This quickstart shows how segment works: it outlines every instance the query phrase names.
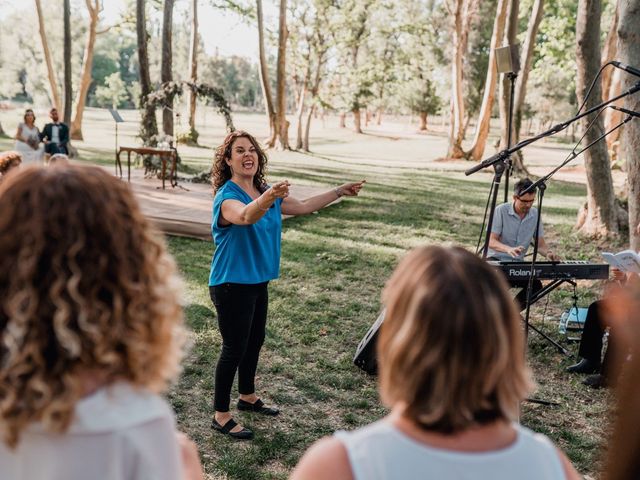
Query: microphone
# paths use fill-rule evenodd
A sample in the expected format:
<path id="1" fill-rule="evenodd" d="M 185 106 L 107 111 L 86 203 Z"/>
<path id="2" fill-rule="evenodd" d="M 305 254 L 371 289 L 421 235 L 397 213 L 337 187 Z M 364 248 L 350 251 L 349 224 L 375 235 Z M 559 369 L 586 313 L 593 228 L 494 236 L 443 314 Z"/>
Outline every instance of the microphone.
<path id="1" fill-rule="evenodd" d="M 640 77 L 640 69 L 635 68 L 626 64 L 616 61 L 611 61 L 611 65 L 612 64 L 616 67 L 626 71 L 627 72 L 635 76 Z"/>
<path id="2" fill-rule="evenodd" d="M 639 112 L 635 112 L 621 107 L 615 106 L 610 106 L 610 108 L 614 109 L 621 112 L 633 117 L 640 118 L 640 114 Z"/>

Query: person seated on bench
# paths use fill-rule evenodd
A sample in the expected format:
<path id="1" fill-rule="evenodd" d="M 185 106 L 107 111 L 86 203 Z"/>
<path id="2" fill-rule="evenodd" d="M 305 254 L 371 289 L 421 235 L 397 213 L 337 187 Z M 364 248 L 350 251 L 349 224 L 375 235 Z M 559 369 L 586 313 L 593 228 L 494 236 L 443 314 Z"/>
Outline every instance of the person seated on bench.
<path id="1" fill-rule="evenodd" d="M 615 337 L 610 335 L 608 339 L 608 345 L 603 357 L 603 337 L 608 326 L 603 311 L 604 300 L 597 300 L 589 305 L 581 337 L 578 355 L 580 359 L 577 363 L 568 367 L 567 371 L 571 373 L 591 374 L 584 379 L 582 383 L 593 388 L 607 387 L 616 376 L 614 365 L 612 365 L 611 358 L 617 347 Z M 612 268 L 612 279 L 619 284 L 624 284 L 633 279 L 638 279 L 638 275 L 634 273 L 624 273 L 617 269 Z M 636 232 L 640 235 L 640 223 L 636 227 Z"/>
<path id="2" fill-rule="evenodd" d="M 518 181 L 514 186 L 513 203 L 504 203 L 496 207 L 489 242 L 488 259 L 500 261 L 523 261 L 534 236 L 538 215 L 537 209 L 533 206 L 536 196 L 536 188 L 524 194 L 521 194 L 534 183 L 529 179 L 525 178 Z M 522 310 L 526 307 L 528 279 L 510 281 L 510 287 L 522 289 L 514 298 Z M 542 222 L 540 222 L 539 231 L 538 252 L 551 261 L 560 261 L 560 257 L 550 250 L 545 240 Z M 534 278 L 532 295 L 542 289 L 542 284 L 540 280 Z"/>
<path id="3" fill-rule="evenodd" d="M 387 314 L 381 328 L 378 347 L 380 378 L 379 386 L 382 402 L 392 410 L 389 415 L 377 422 L 352 432 L 339 431 L 332 437 L 322 439 L 305 454 L 292 474 L 292 480 L 393 479 L 427 478 L 442 479 L 452 478 L 504 480 L 522 480 L 579 479 L 579 475 L 564 454 L 546 437 L 518 424 L 519 405 L 531 390 L 530 372 L 525 362 L 523 329 L 514 303 L 510 297 L 504 277 L 480 258 L 460 247 L 427 246 L 414 250 L 403 259 L 387 283 L 383 296 Z"/>

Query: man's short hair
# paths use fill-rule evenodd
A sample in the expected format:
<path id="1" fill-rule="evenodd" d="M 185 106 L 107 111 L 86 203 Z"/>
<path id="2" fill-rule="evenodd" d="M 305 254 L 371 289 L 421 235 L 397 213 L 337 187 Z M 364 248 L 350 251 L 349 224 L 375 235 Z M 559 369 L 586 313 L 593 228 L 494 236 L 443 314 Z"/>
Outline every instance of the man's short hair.
<path id="1" fill-rule="evenodd" d="M 515 183 L 514 188 L 514 195 L 519 197 L 520 196 L 521 196 L 523 191 L 524 191 L 533 185 L 533 181 L 528 178 L 524 178 Z M 527 192 L 528 193 L 536 193 L 536 188 L 534 188 Z"/>

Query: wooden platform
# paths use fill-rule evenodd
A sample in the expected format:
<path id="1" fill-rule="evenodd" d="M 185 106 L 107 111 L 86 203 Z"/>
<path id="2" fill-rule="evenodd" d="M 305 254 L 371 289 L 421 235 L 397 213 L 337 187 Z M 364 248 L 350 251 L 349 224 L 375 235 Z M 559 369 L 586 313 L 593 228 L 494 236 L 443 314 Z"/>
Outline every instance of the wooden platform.
<path id="1" fill-rule="evenodd" d="M 212 190 L 210 185 L 180 182 L 177 187 L 172 188 L 167 185 L 167 189 L 161 190 L 162 183 L 159 179 L 153 178 L 145 179 L 141 169 L 134 169 L 131 173 L 131 185 L 145 215 L 149 218 L 166 234 L 206 240 L 211 240 Z M 292 185 L 291 194 L 297 198 L 304 199 L 325 191 L 327 189 L 300 185 Z M 127 181 L 125 176 L 123 181 Z"/>

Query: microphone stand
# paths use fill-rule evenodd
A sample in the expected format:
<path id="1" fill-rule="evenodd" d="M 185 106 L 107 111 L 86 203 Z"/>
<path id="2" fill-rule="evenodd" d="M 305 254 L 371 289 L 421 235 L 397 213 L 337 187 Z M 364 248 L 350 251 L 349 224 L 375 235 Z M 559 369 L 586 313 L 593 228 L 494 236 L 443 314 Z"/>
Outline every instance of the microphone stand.
<path id="1" fill-rule="evenodd" d="M 468 176 L 485 168 L 503 163 L 501 172 L 495 171 L 492 185 L 498 190 L 500 180 L 506 166 L 505 164 L 509 159 L 512 154 L 541 139 L 550 136 L 563 130 L 576 121 L 620 99 L 640 91 L 640 81 L 620 94 L 602 103 L 583 112 L 562 123 L 556 125 L 538 135 L 522 141 L 512 147 L 507 148 L 486 159 L 465 171 L 465 175 Z M 485 236 L 482 258 L 487 258 L 488 248 L 493 220 L 493 213 L 495 209 L 497 200 L 497 193 L 494 193 L 491 200 L 490 213 Z"/>
<path id="2" fill-rule="evenodd" d="M 544 337 L 555 346 L 562 353 L 569 356 L 569 352 L 563 347 L 535 328 L 530 323 L 530 312 L 533 289 L 533 283 L 535 276 L 535 266 L 537 258 L 539 241 L 539 229 L 542 213 L 542 207 L 544 195 L 547 187 L 546 182 L 558 171 L 582 153 L 614 131 L 620 128 L 627 123 L 633 118 L 630 114 L 625 119 L 617 125 L 604 133 L 596 139 L 579 151 L 573 152 L 559 165 L 547 174 L 522 191 L 522 196 L 533 191 L 537 188 L 539 192 L 538 203 L 538 214 L 536 222 L 536 228 L 534 232 L 534 248 L 527 288 L 527 296 L 525 318 L 525 340 L 528 335 L 529 328 L 533 329 Z"/>

